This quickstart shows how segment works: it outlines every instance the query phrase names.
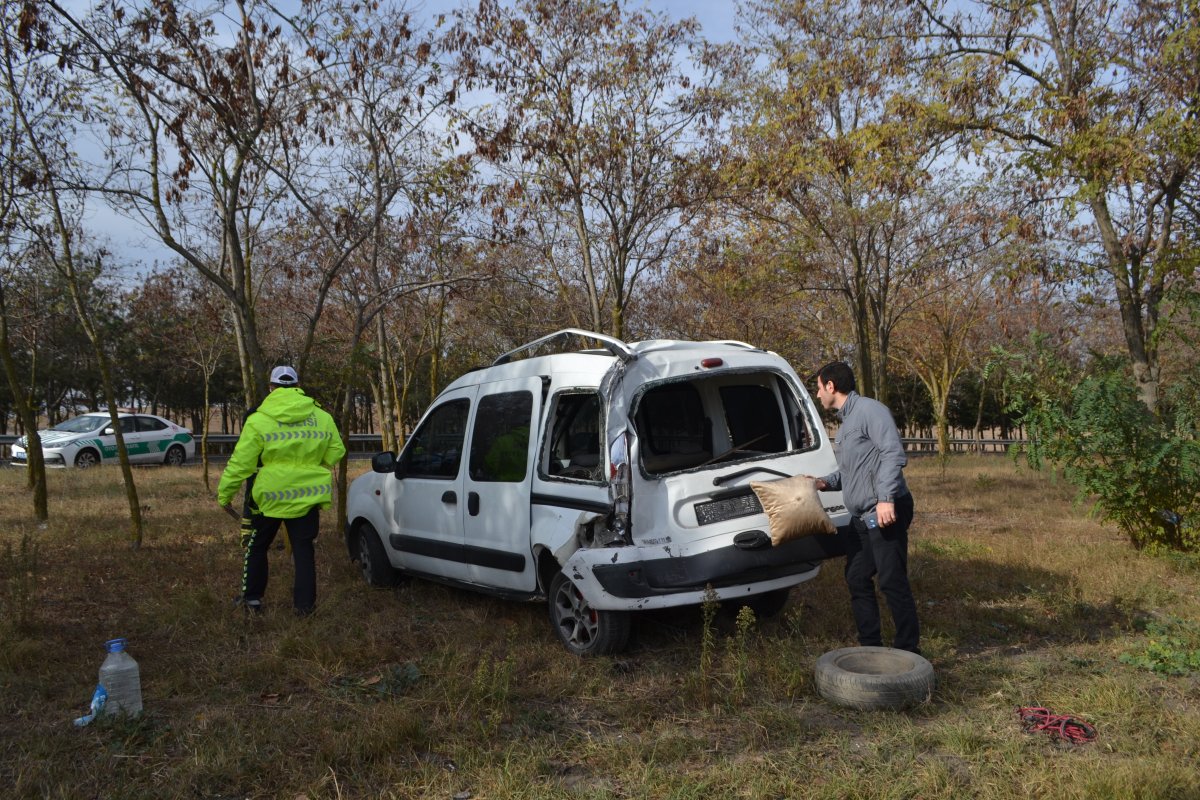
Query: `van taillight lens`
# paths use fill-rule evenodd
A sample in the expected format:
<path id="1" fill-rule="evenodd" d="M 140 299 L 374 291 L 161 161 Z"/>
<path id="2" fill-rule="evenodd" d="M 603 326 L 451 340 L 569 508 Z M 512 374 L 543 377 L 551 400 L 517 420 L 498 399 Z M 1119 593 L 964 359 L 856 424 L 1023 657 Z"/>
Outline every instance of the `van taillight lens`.
<path id="1" fill-rule="evenodd" d="M 723 366 L 723 359 L 713 357 L 715 358 L 705 358 L 700 363 L 702 368 L 713 368 Z"/>

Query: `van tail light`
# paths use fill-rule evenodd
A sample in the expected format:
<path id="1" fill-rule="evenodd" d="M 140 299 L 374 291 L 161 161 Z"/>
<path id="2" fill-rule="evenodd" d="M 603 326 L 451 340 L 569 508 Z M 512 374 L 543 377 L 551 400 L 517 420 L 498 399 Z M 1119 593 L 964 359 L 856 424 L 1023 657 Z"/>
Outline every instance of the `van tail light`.
<path id="1" fill-rule="evenodd" d="M 630 542 L 630 507 L 632 490 L 629 457 L 629 434 L 626 430 L 610 442 L 609 449 L 610 479 L 609 490 L 612 512 L 611 528 L 618 537 L 626 542 Z"/>
<path id="2" fill-rule="evenodd" d="M 724 363 L 722 358 L 716 357 L 704 358 L 700 363 L 702 368 L 709 369 L 723 366 Z"/>

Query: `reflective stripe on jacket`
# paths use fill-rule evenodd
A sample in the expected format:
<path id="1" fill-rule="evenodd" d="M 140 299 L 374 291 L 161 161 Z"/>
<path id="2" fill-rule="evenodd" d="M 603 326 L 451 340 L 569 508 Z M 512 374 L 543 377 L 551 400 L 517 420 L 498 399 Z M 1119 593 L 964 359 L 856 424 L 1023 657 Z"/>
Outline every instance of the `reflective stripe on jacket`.
<path id="1" fill-rule="evenodd" d="M 289 519 L 303 516 L 314 506 L 329 508 L 332 498 L 331 467 L 345 455 L 346 450 L 332 417 L 300 389 L 280 387 L 271 392 L 255 412 L 248 418 L 219 484 L 218 501 L 223 505 L 230 503 L 245 479 L 257 472 L 252 491 L 254 500 L 263 515 L 276 518 Z"/>

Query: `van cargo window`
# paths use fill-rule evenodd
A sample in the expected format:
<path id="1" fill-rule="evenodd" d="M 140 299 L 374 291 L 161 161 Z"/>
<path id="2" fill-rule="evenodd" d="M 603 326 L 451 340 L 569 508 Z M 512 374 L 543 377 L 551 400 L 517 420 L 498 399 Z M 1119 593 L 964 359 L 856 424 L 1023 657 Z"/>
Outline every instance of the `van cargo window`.
<path id="1" fill-rule="evenodd" d="M 403 452 L 397 476 L 450 479 L 458 475 L 469 408 L 469 400 L 461 399 L 448 402 L 432 411 L 410 438 Z"/>
<path id="2" fill-rule="evenodd" d="M 636 425 L 641 444 L 641 458 L 645 469 L 652 473 L 674 471 L 696 467 L 712 459 L 712 438 L 711 421 L 706 418 L 700 394 L 696 387 L 690 383 L 676 382 L 649 389 L 640 400 L 636 414 Z"/>
<path id="3" fill-rule="evenodd" d="M 472 480 L 480 482 L 521 482 L 526 476 L 533 405 L 533 395 L 529 390 L 485 395 L 479 401 L 472 438 L 469 473 Z"/>
<path id="4" fill-rule="evenodd" d="M 648 388 L 637 402 L 634 416 L 642 468 L 649 474 L 662 474 L 784 453 L 805 447 L 810 440 L 800 406 L 788 384 L 771 372 L 718 373 L 684 381 L 669 382 Z"/>
<path id="5" fill-rule="evenodd" d="M 766 386 L 752 384 L 723 386 L 719 390 L 732 447 L 758 453 L 779 453 L 788 450 L 780 407 L 773 391 Z"/>
<path id="6" fill-rule="evenodd" d="M 595 392 L 561 393 L 555 401 L 552 419 L 550 441 L 544 457 L 542 471 L 546 476 L 595 481 L 602 480 L 603 470 L 601 463 L 600 402 L 599 394 Z"/>

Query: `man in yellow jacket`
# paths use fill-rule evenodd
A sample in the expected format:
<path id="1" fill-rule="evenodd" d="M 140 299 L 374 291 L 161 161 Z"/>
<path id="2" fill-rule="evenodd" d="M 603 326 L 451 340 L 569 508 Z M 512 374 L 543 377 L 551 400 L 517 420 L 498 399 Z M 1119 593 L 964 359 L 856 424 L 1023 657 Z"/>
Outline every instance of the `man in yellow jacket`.
<path id="1" fill-rule="evenodd" d="M 218 486 L 218 503 L 228 508 L 242 483 L 257 472 L 251 493 L 260 513 L 253 518 L 253 531 L 245 552 L 241 601 L 249 611 L 260 611 L 268 579 L 268 552 L 281 524 L 286 524 L 295 566 L 293 604 L 297 614 L 306 615 L 315 609 L 316 587 L 314 542 L 319 532 L 319 510 L 330 508 L 332 497 L 331 469 L 347 452 L 332 417 L 300 389 L 297 373 L 288 365 L 272 369 L 269 394 L 247 420 Z"/>

